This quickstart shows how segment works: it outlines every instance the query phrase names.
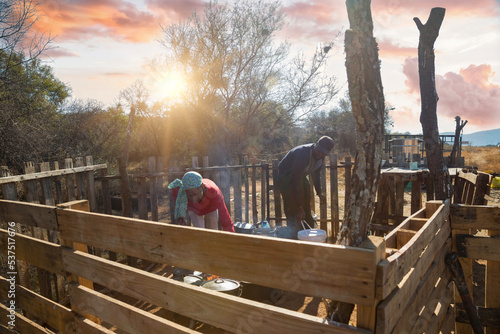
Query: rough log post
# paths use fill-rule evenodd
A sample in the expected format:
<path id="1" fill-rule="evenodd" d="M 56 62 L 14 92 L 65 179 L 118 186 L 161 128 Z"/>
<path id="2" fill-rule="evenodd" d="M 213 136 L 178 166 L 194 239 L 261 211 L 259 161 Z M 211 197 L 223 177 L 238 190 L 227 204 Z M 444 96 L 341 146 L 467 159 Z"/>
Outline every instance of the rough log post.
<path id="1" fill-rule="evenodd" d="M 457 165 L 457 152 L 459 152 L 460 132 L 461 134 L 462 130 L 467 123 L 468 122 L 467 120 L 463 121 L 461 121 L 461 117 L 456 115 L 455 119 L 456 123 L 456 128 L 455 132 L 454 143 L 450 157 L 448 161 L 448 167 L 452 167 Z"/>
<path id="2" fill-rule="evenodd" d="M 437 112 L 437 107 L 438 97 L 435 84 L 435 66 L 434 43 L 438 36 L 440 27 L 444 18 L 445 13 L 445 9 L 437 7 L 432 9 L 428 20 L 425 25 L 416 17 L 413 19 L 417 26 L 420 32 L 418 51 L 419 74 L 421 98 L 421 112 L 420 121 L 422 125 L 423 135 L 427 157 L 428 167 L 434 183 L 435 199 L 442 200 L 447 198 L 445 175 L 443 171 L 444 165 L 438 127 Z"/>
<path id="3" fill-rule="evenodd" d="M 350 25 L 350 29 L 345 32 L 346 67 L 348 80 L 349 94 L 353 112 L 356 122 L 356 155 L 352 178 L 352 191 L 337 243 L 342 245 L 357 246 L 366 238 L 371 217 L 373 213 L 382 160 L 384 133 L 384 118 L 385 104 L 380 73 L 380 63 L 378 55 L 378 46 L 373 35 L 373 25 L 369 0 L 347 0 L 346 4 Z M 338 307 L 334 314 L 334 320 L 348 323 L 354 305 L 345 303 L 337 303 Z"/>

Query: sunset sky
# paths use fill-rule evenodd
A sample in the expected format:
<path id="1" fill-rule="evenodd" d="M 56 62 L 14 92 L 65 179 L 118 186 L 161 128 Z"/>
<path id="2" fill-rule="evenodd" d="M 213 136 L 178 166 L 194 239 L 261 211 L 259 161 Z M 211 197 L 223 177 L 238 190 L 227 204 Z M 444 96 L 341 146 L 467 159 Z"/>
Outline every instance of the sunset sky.
<path id="1" fill-rule="evenodd" d="M 425 24 L 433 7 L 445 7 L 446 12 L 439 36 L 435 44 L 439 127 L 440 132 L 454 131 L 456 115 L 468 121 L 463 133 L 500 128 L 500 0 L 448 0 L 444 1 L 428 0 L 372 0 L 374 34 L 380 49 L 381 70 L 386 102 L 395 109 L 391 113 L 394 124 L 393 131 L 421 133 L 417 51 L 419 32 L 412 18 L 417 17 Z M 38 7 L 41 16 L 36 28 L 49 33 L 55 38 L 48 53 L 48 64 L 53 67 L 56 77 L 71 87 L 73 98 L 98 100 L 108 106 L 117 100 L 120 91 L 132 85 L 136 79 L 141 78 L 154 89 L 164 92 L 148 71 L 148 61 L 162 54 L 163 48 L 158 41 L 162 36 L 161 26 L 167 26 L 190 17 L 193 11 L 202 12 L 205 0 L 155 0 L 133 1 L 109 0 L 46 0 Z M 345 55 L 343 49 L 344 30 L 349 28 L 344 0 L 282 0 L 283 9 L 287 16 L 287 25 L 279 36 L 291 42 L 295 50 L 309 54 L 319 45 L 341 32 L 327 70 L 338 78 L 338 88 L 346 89 Z"/>

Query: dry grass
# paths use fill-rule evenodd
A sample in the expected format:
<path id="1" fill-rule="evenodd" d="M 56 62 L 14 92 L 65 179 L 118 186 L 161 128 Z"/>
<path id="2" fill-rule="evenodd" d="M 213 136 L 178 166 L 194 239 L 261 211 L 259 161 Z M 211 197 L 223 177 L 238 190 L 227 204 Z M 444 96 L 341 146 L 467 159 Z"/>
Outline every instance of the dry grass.
<path id="1" fill-rule="evenodd" d="M 500 147 L 463 147 L 462 152 L 462 156 L 464 157 L 466 166 L 475 166 L 481 171 L 490 171 L 500 173 Z"/>

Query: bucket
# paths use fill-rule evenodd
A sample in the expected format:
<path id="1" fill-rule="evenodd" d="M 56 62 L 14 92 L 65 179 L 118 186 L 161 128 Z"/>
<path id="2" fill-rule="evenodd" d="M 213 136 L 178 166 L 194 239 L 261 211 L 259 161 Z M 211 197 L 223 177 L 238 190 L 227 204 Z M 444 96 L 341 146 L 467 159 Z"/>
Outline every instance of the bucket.
<path id="1" fill-rule="evenodd" d="M 326 241 L 327 235 L 325 230 L 319 229 L 313 229 L 307 224 L 308 223 L 303 221 L 302 224 L 304 230 L 300 230 L 297 234 L 298 240 L 306 241 L 323 243 Z M 307 230 L 304 224 L 305 224 L 308 228 Z"/>

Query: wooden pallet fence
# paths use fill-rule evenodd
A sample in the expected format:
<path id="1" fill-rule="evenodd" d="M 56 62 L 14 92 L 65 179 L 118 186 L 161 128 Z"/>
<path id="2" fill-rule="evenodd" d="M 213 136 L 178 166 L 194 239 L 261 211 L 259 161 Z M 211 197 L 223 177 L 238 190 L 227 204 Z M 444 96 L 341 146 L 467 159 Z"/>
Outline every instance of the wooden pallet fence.
<path id="1" fill-rule="evenodd" d="M 440 332 L 449 333 L 453 328 L 454 322 L 451 303 L 453 299 L 453 286 L 450 282 L 450 274 L 445 264 L 445 257 L 451 250 L 451 231 L 449 221 L 450 204 L 448 200 L 444 202 L 438 201 L 432 201 L 427 203 L 425 208 L 421 209 L 405 220 L 385 237 L 387 249 L 387 258 L 378 264 L 376 283 L 376 297 L 381 301 L 377 307 L 376 333 L 436 333 Z"/>
<path id="2" fill-rule="evenodd" d="M 453 247 L 458 254 L 463 268 L 470 295 L 486 334 L 499 333 L 500 329 L 500 232 L 500 207 L 477 205 L 454 204 L 451 208 L 451 225 L 454 231 Z M 456 297 L 456 317 L 457 325 L 456 334 L 473 333 L 460 298 Z M 474 262 L 481 262 L 485 269 L 479 274 L 475 271 L 479 268 L 473 265 Z M 484 282 L 483 289 L 479 290 L 478 282 Z M 473 233 L 478 230 L 483 233 Z"/>
<path id="3" fill-rule="evenodd" d="M 330 322 L 320 318 L 270 305 L 193 286 L 67 247 L 77 242 L 148 260 L 252 282 L 256 284 L 313 296 L 329 298 L 357 304 L 367 327 L 370 323 L 370 315 L 374 315 L 375 295 L 375 281 L 378 259 L 385 255 L 385 241 L 376 237 L 365 249 L 239 234 L 173 225 L 70 209 L 12 201 L 0 200 L 0 217 L 1 221 L 26 222 L 54 228 L 54 222 L 66 247 L 20 234 L 16 236 L 16 242 L 24 251 L 15 254 L 18 258 L 51 272 L 68 273 L 84 278 L 108 289 L 222 329 L 231 333 L 245 332 L 330 333 L 371 333 L 367 329 Z M 14 300 L 17 308 L 16 317 L 26 333 L 47 330 L 64 333 L 84 332 L 95 333 L 108 333 L 108 329 L 86 318 L 92 317 L 130 333 L 151 333 L 155 332 L 194 333 L 190 329 L 126 303 L 102 292 L 96 291 L 75 281 L 69 284 L 69 306 L 61 305 L 39 295 L 31 289 L 18 287 L 15 299 L 8 297 L 11 282 L 5 277 L 0 280 L 0 295 L 8 301 Z M 3 229 L 0 233 L 0 250 L 6 251 L 5 238 L 9 232 Z M 8 317 L 2 317 L 0 323 L 8 327 Z M 45 323 L 47 327 L 40 328 L 39 323 Z"/>

